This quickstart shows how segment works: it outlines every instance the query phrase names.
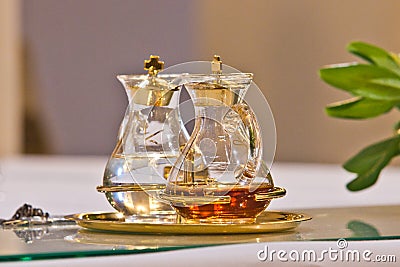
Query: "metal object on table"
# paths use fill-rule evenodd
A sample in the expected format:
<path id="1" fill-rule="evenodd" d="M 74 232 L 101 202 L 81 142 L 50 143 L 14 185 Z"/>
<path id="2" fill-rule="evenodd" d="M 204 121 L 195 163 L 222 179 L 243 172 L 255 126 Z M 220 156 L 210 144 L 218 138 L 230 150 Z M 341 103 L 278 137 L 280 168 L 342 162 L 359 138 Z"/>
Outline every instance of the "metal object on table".
<path id="1" fill-rule="evenodd" d="M 33 208 L 32 206 L 26 203 L 17 209 L 11 219 L 0 219 L 0 225 L 4 230 L 13 231 L 18 238 L 22 239 L 25 243 L 30 244 L 37 240 L 43 239 L 56 238 L 60 235 L 64 235 L 72 231 L 76 231 L 76 223 L 70 220 L 66 220 L 63 216 L 53 216 L 39 208 Z"/>
<path id="2" fill-rule="evenodd" d="M 19 208 L 18 208 L 14 214 L 11 219 L 5 220 L 7 219 L 0 219 L 0 226 L 6 229 L 18 227 L 24 227 L 46 225 L 70 225 L 74 223 L 69 220 L 65 220 L 63 216 L 50 216 L 49 212 L 45 212 L 39 208 L 33 208 L 32 205 L 26 203 Z"/>
<path id="3" fill-rule="evenodd" d="M 7 227 L 21 224 L 21 223 L 29 221 L 39 221 L 45 223 L 47 223 L 49 218 L 49 213 L 45 212 L 43 212 L 43 210 L 39 208 L 34 208 L 32 207 L 33 206 L 26 203 L 19 208 L 18 208 L 14 214 L 11 219 L 7 220 L 2 219 L 1 218 L 0 223 L 3 227 Z"/>

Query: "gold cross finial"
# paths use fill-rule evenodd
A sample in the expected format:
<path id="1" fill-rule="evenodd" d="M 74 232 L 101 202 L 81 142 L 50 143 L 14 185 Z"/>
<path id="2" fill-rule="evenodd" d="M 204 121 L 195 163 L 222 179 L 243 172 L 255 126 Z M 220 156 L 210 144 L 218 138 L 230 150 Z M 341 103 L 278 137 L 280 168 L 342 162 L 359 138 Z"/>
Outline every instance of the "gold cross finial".
<path id="1" fill-rule="evenodd" d="M 212 63 L 212 73 L 215 74 L 221 74 L 222 72 L 222 63 L 221 59 L 219 55 L 214 55 Z"/>
<path id="2" fill-rule="evenodd" d="M 156 76 L 164 67 L 164 63 L 163 61 L 159 61 L 159 56 L 153 55 L 151 55 L 149 60 L 144 60 L 144 69 L 147 70 L 148 70 L 149 75 L 154 76 Z"/>

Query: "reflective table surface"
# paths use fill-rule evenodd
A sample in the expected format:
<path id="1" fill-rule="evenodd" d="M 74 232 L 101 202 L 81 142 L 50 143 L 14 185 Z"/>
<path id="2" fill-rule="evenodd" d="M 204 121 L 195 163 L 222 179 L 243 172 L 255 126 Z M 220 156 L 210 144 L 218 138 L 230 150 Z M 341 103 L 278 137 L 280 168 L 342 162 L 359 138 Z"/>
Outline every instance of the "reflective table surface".
<path id="1" fill-rule="evenodd" d="M 297 210 L 295 211 L 312 215 L 312 220 L 301 223 L 299 227 L 294 230 L 279 233 L 259 234 L 213 235 L 151 235 L 104 232 L 88 230 L 72 224 L 53 226 L 41 226 L 21 227 L 9 229 L 0 229 L 0 261 L 26 261 L 38 259 L 49 259 L 111 255 L 131 254 L 163 251 L 197 247 L 227 244 L 272 242 L 283 241 L 299 241 L 336 240 L 343 237 L 349 240 L 373 240 L 400 239 L 400 228 L 398 224 L 400 217 L 400 206 L 375 206 L 371 207 L 327 208 Z"/>
<path id="2" fill-rule="evenodd" d="M 193 259 L 204 259 L 204 255 L 215 265 L 244 266 L 252 260 L 257 260 L 254 253 L 266 244 L 287 249 L 314 246 L 324 243 L 322 247 L 326 249 L 326 243 L 336 243 L 338 237 L 357 240 L 380 240 L 360 243 L 369 249 L 374 248 L 374 252 L 393 250 L 397 251 L 400 240 L 400 228 L 398 224 L 400 217 L 400 195 L 398 195 L 400 167 L 389 167 L 383 171 L 379 180 L 372 188 L 355 193 L 347 190 L 344 184 L 353 178 L 338 165 L 331 164 L 274 163 L 272 173 L 277 185 L 285 188 L 288 192 L 286 196 L 271 203 L 269 210 L 289 211 L 311 215 L 314 219 L 302 223 L 295 230 L 279 233 L 263 234 L 183 236 L 122 234 L 89 231 L 75 225 L 22 228 L 6 230 L 0 229 L 0 261 L 14 261 L 2 265 L 9 266 L 21 266 L 21 261 L 26 261 L 25 266 L 76 266 L 109 266 L 118 262 L 125 266 L 132 266 L 132 260 L 139 266 L 163 266 L 166 259 L 182 259 L 181 266 L 193 266 Z M 66 215 L 85 212 L 106 211 L 114 211 L 106 200 L 104 195 L 97 192 L 96 187 L 100 183 L 107 157 L 67 156 L 23 156 L 0 159 L 0 218 L 10 219 L 16 209 L 26 202 L 53 215 Z M 120 255 L 131 254 L 121 257 L 89 257 L 104 255 Z M 30 261 L 34 259 L 58 259 L 43 261 Z M 223 244 L 237 244 L 239 245 L 219 246 Z M 330 240 L 310 242 L 306 240 Z M 206 246 L 194 249 L 186 248 Z M 166 250 L 170 252 L 157 253 Z"/>

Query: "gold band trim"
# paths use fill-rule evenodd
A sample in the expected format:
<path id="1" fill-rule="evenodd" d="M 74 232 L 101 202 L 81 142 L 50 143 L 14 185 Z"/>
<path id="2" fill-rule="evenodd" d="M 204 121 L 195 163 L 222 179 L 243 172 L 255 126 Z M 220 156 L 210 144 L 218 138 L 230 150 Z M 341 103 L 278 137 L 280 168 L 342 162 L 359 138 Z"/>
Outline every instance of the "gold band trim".
<path id="1" fill-rule="evenodd" d="M 163 200 L 169 201 L 175 204 L 192 205 L 196 205 L 211 204 L 209 203 L 216 204 L 229 204 L 231 200 L 231 196 L 203 196 L 199 197 L 191 196 L 174 196 L 163 193 L 162 193 L 158 196 Z"/>
<path id="2" fill-rule="evenodd" d="M 159 197 L 164 200 L 169 201 L 175 204 L 191 205 L 196 204 L 196 205 L 209 204 L 229 204 L 232 198 L 228 195 L 224 196 L 203 196 L 197 197 L 193 196 L 171 195 L 161 192 Z M 271 192 L 261 193 L 255 194 L 255 201 L 264 201 L 271 200 L 275 198 L 279 198 L 286 195 L 286 189 L 278 187 L 274 187 Z"/>
<path id="3" fill-rule="evenodd" d="M 97 191 L 102 193 L 111 192 L 118 192 L 137 191 L 157 190 L 160 190 L 165 189 L 166 186 L 163 184 L 127 184 L 127 185 L 107 186 L 98 186 L 96 187 Z"/>

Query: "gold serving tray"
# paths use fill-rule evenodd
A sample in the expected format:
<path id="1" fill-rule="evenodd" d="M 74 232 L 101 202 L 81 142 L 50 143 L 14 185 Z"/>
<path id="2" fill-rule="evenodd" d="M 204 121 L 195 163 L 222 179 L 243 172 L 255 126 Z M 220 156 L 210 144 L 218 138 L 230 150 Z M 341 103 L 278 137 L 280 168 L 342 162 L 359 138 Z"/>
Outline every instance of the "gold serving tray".
<path id="1" fill-rule="evenodd" d="M 69 215 L 64 218 L 73 220 L 82 227 L 93 230 L 142 234 L 167 234 L 174 235 L 178 234 L 195 235 L 226 234 L 241 234 L 264 233 L 280 232 L 294 229 L 303 221 L 311 220 L 311 217 L 307 215 L 288 212 L 272 211 L 266 211 L 258 216 L 255 223 L 201 223 L 197 224 L 180 222 L 176 215 L 167 215 L 148 217 L 129 217 L 125 218 L 121 213 L 111 212 L 94 212 Z"/>

